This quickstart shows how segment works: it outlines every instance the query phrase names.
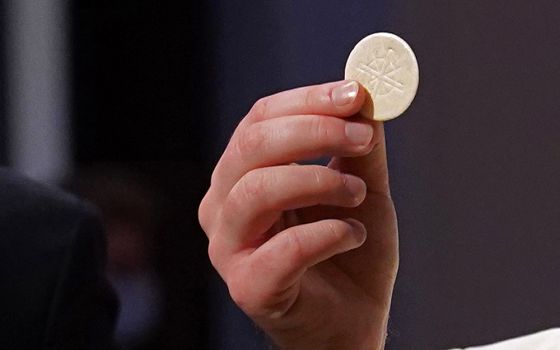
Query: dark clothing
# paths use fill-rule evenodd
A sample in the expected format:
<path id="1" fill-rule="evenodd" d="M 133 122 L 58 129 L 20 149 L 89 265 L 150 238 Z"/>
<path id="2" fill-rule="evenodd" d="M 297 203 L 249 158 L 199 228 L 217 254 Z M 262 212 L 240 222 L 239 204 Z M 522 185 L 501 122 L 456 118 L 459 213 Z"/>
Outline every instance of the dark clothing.
<path id="1" fill-rule="evenodd" d="M 73 197 L 23 179 L 0 167 L 0 349 L 112 349 L 112 335 L 117 306 L 116 301 L 104 275 L 105 243 L 102 229 L 93 209 Z"/>

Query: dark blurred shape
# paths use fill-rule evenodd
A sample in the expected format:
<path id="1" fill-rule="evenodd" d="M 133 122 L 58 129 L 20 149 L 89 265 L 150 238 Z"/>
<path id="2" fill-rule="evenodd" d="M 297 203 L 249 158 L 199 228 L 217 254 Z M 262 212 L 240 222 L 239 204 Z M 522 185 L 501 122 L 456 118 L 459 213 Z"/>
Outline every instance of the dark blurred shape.
<path id="1" fill-rule="evenodd" d="M 109 162 L 90 164 L 81 168 L 76 174 L 72 188 L 99 206 L 108 235 L 109 249 L 109 276 L 121 298 L 122 315 L 117 328 L 117 336 L 121 335 L 121 344 L 127 345 L 126 349 L 207 349 L 207 295 L 209 264 L 206 254 L 206 238 L 198 227 L 196 216 L 196 206 L 201 195 L 200 184 L 202 180 L 200 167 L 181 162 L 177 163 L 166 162 L 136 163 Z"/>
<path id="2" fill-rule="evenodd" d="M 110 162 L 146 179 L 159 194 L 161 202 L 158 234 L 153 237 L 154 260 L 164 291 L 163 315 L 158 335 L 151 346 L 155 349 L 207 349 L 207 283 L 210 270 L 206 252 L 207 240 L 197 221 L 197 208 L 210 177 L 210 164 L 214 163 L 215 145 L 213 135 L 219 133 L 216 121 L 212 47 L 214 18 L 209 14 L 209 4 L 205 2 L 161 2 L 150 0 L 98 1 L 71 1 L 73 64 L 73 125 L 75 133 L 75 161 L 81 169 L 100 162 Z"/>
<path id="3" fill-rule="evenodd" d="M 50 187 L 34 183 L 4 168 L 0 168 L 0 230 L 1 234 L 0 253 L 0 283 L 1 287 L 0 310 L 0 348 L 4 350 L 51 349 L 112 349 L 114 322 L 116 318 L 117 305 L 115 297 L 106 280 L 104 271 L 106 254 L 103 231 L 93 208 L 79 201 L 74 197 Z"/>
<path id="4" fill-rule="evenodd" d="M 116 328 L 116 341 L 122 349 L 144 349 L 153 344 L 161 323 L 164 302 L 161 281 L 156 271 L 154 257 L 157 248 L 154 244 L 155 236 L 161 234 L 160 216 L 158 212 L 160 205 L 155 189 L 139 174 L 113 164 L 82 169 L 77 174 L 73 183 L 73 190 L 96 205 L 100 210 L 108 241 L 108 258 L 107 275 L 120 301 L 120 308 Z"/>

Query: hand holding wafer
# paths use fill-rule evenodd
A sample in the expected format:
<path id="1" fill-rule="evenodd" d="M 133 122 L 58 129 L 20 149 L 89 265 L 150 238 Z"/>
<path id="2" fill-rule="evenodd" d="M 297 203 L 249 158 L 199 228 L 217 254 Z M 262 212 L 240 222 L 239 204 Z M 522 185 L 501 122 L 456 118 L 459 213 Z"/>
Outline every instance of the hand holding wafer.
<path id="1" fill-rule="evenodd" d="M 382 349 L 384 345 L 390 302 L 398 264 L 396 217 L 389 190 L 384 134 L 381 122 L 365 119 L 359 115 L 370 92 L 354 80 L 338 82 L 289 90 L 259 100 L 238 126 L 214 171 L 210 187 L 200 206 L 199 213 L 200 222 L 209 239 L 209 256 L 214 266 L 227 284 L 233 300 L 283 349 Z M 327 156 L 333 157 L 327 166 L 296 164 L 301 161 Z"/>

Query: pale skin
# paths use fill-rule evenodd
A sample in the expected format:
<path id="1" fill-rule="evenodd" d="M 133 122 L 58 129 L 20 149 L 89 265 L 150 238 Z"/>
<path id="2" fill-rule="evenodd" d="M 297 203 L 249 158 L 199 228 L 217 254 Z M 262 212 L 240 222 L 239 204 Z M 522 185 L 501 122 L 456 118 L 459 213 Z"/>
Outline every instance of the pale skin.
<path id="1" fill-rule="evenodd" d="M 366 97 L 366 91 L 356 82 L 342 81 L 285 91 L 259 100 L 239 124 L 213 173 L 210 187 L 199 208 L 199 220 L 209 239 L 209 258 L 226 283 L 235 303 L 263 329 L 279 349 L 384 349 L 391 297 L 398 267 L 398 244 L 396 215 L 390 194 L 383 127 L 381 123 L 368 120 L 357 115 Z M 328 166 L 296 164 L 301 161 L 326 156 L 331 157 Z"/>

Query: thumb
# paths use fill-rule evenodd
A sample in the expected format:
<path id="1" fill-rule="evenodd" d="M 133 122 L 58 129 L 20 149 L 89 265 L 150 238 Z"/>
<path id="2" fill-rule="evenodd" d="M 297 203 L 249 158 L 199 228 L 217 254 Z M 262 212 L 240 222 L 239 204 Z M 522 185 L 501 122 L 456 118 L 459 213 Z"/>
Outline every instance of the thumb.
<path id="1" fill-rule="evenodd" d="M 371 152 L 366 155 L 357 157 L 334 157 L 330 162 L 328 166 L 333 169 L 360 177 L 365 181 L 369 192 L 377 193 L 386 196 L 390 196 L 385 137 L 383 123 L 378 121 L 369 120 L 359 116 L 356 116 L 349 119 L 351 121 L 366 123 L 372 125 L 374 132 L 373 141 L 374 145 Z"/>

